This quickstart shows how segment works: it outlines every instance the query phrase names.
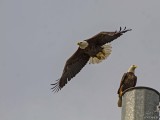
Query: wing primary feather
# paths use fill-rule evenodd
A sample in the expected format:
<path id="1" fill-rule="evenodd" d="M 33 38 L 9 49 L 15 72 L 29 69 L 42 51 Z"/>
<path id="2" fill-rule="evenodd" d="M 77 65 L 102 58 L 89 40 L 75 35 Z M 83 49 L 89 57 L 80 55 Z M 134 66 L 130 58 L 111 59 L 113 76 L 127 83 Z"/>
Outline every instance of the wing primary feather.
<path id="1" fill-rule="evenodd" d="M 59 80 L 61 80 L 60 79 L 56 80 L 57 82 L 50 85 L 53 85 L 52 89 L 51 87 L 52 91 L 53 92 L 58 92 L 60 88 L 59 84 Z"/>
<path id="2" fill-rule="evenodd" d="M 85 40 L 89 43 L 96 43 L 96 44 L 101 46 L 107 43 L 109 43 L 116 39 L 122 35 L 124 34 L 122 33 L 125 33 L 132 30 L 133 29 L 127 29 L 125 26 L 123 30 L 121 26 L 119 29 L 120 30 L 118 30 L 111 32 L 101 32 L 98 34 L 89 39 Z"/>
<path id="3" fill-rule="evenodd" d="M 58 88 L 57 84 L 56 86 L 55 86 L 51 88 L 52 90 L 52 92 L 56 92 Z"/>
<path id="4" fill-rule="evenodd" d="M 121 26 L 119 32 L 122 30 Z"/>
<path id="5" fill-rule="evenodd" d="M 133 30 L 131 29 L 126 29 L 126 27 L 122 30 L 121 26 L 120 29 L 120 31 L 115 34 L 122 33 L 123 33 Z"/>

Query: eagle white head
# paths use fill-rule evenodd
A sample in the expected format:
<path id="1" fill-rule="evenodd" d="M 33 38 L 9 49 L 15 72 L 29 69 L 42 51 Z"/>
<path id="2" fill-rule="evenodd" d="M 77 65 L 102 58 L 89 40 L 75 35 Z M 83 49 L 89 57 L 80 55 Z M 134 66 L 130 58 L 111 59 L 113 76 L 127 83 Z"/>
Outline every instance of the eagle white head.
<path id="1" fill-rule="evenodd" d="M 135 69 L 139 66 L 133 65 L 132 64 L 128 70 L 128 72 L 132 72 L 135 73 Z"/>
<path id="2" fill-rule="evenodd" d="M 77 45 L 80 45 L 78 46 L 82 49 L 84 49 L 89 45 L 87 41 L 81 41 L 83 42 L 78 42 Z"/>

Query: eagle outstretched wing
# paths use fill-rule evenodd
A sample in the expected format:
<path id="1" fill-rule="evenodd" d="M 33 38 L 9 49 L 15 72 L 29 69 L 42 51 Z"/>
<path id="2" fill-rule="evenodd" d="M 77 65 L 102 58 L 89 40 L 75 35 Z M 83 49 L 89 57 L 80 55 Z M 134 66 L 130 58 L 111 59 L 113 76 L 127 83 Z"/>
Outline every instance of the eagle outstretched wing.
<path id="1" fill-rule="evenodd" d="M 123 33 L 133 30 L 131 29 L 126 29 L 126 27 L 122 30 L 121 26 L 119 31 L 111 32 L 101 32 L 98 34 L 89 39 L 85 40 L 89 43 L 96 43 L 96 44 L 101 46 L 107 43 L 109 43 L 114 40 L 121 36 Z"/>
<path id="2" fill-rule="evenodd" d="M 53 89 L 53 91 L 57 92 L 63 88 L 67 82 L 71 80 L 72 78 L 76 76 L 76 74 L 80 72 L 81 69 L 85 66 L 88 61 L 90 57 L 90 56 L 84 53 L 83 50 L 82 51 L 79 47 L 78 49 L 67 61 L 64 68 L 62 75 L 60 79 L 58 79 L 56 83 L 52 84 L 50 84 L 54 86 L 50 89 Z"/>

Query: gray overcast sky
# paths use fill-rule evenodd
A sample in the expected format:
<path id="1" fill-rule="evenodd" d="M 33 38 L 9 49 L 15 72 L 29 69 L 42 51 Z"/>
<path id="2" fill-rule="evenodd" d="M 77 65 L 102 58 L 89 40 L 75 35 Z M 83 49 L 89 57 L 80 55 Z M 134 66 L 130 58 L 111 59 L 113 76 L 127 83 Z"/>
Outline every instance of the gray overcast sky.
<path id="1" fill-rule="evenodd" d="M 123 73 L 127 71 L 128 67 L 132 64 L 138 65 L 140 67 L 136 70 L 136 74 L 138 77 L 138 86 L 148 86 L 160 91 L 160 81 L 159 77 L 160 71 L 160 38 L 159 40 L 160 26 L 160 1 L 158 0 L 80 0 L 0 0 L 0 57 L 1 55 L 0 64 L 0 120 L 86 120 L 120 120 L 121 114 L 121 109 L 116 107 L 118 98 L 116 93 Z M 50 89 L 51 88 L 50 84 L 60 77 L 66 60 L 74 53 L 78 46 L 76 44 L 77 42 L 91 37 L 101 31 L 113 31 L 118 30 L 120 26 L 134 29 L 130 32 L 128 32 L 116 40 L 112 42 L 113 51 L 107 60 L 97 65 L 91 65 L 87 64 L 81 72 L 74 78 L 57 94 L 53 94 Z"/>

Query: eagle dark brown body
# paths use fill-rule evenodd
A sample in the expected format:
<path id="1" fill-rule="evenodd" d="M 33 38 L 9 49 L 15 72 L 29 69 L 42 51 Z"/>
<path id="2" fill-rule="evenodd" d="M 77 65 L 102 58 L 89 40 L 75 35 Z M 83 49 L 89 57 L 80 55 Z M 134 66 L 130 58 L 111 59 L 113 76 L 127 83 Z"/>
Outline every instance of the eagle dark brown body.
<path id="1" fill-rule="evenodd" d="M 131 87 L 135 87 L 137 80 L 137 78 L 134 73 L 130 72 L 126 73 L 124 73 L 124 74 L 121 85 L 118 91 L 118 94 L 120 94 L 120 91 L 122 91 L 122 92 Z M 121 90 L 120 90 L 120 89 L 121 89 Z"/>

